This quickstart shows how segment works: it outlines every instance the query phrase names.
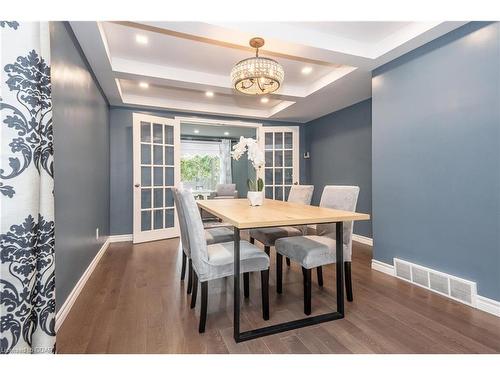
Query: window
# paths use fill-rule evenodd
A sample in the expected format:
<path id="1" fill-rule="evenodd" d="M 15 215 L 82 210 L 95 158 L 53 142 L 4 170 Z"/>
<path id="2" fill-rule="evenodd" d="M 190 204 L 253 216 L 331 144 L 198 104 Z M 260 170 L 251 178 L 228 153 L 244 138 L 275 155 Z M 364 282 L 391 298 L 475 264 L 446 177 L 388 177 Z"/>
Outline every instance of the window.
<path id="1" fill-rule="evenodd" d="M 207 190 L 211 191 L 215 190 L 216 185 L 221 181 L 221 169 L 220 146 L 220 142 L 212 141 L 201 141 L 181 140 L 181 180 L 185 188 L 190 188 L 194 190 Z"/>

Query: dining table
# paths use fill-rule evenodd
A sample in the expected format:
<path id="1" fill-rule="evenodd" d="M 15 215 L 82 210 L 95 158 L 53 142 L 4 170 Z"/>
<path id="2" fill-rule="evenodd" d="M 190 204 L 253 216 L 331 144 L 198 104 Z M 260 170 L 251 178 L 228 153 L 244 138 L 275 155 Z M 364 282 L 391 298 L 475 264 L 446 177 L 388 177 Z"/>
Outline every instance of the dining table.
<path id="1" fill-rule="evenodd" d="M 268 199 L 264 199 L 263 204 L 259 206 L 250 206 L 248 199 L 220 199 L 218 200 L 203 200 L 197 201 L 200 213 L 204 210 L 217 217 L 234 228 L 234 266 L 233 311 L 234 315 L 233 322 L 233 337 L 236 342 L 241 342 L 304 327 L 344 318 L 344 294 L 343 239 L 343 223 L 351 221 L 370 220 L 370 215 L 363 213 L 352 212 L 329 208 Z M 336 311 L 285 322 L 242 332 L 240 330 L 240 237 L 240 231 L 257 228 L 310 225 L 315 224 L 331 224 L 335 224 L 336 242 Z"/>

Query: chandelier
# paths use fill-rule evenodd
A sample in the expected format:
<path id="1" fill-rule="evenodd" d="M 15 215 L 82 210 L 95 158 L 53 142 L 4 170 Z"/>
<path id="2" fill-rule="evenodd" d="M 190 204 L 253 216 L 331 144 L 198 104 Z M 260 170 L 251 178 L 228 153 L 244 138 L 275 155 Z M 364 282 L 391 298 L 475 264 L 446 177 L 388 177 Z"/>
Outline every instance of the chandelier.
<path id="1" fill-rule="evenodd" d="M 284 77 L 284 72 L 283 68 L 279 63 L 272 59 L 258 56 L 259 48 L 263 46 L 265 42 L 263 38 L 256 37 L 251 39 L 249 43 L 251 47 L 256 49 L 256 56 L 242 60 L 235 65 L 231 72 L 231 78 L 233 87 L 237 90 L 245 94 L 256 95 L 262 95 L 274 92 L 281 87 Z"/>

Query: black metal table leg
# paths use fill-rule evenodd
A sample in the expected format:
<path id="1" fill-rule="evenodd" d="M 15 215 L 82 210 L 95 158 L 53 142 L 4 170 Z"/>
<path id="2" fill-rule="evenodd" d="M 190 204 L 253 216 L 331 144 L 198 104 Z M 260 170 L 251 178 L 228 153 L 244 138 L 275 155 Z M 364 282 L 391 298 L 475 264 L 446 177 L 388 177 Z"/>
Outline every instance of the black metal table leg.
<path id="1" fill-rule="evenodd" d="M 240 232 L 239 228 L 234 227 L 234 294 L 233 298 L 234 302 L 234 315 L 233 319 L 234 333 L 234 338 L 236 342 L 239 342 L 240 330 Z"/>
<path id="2" fill-rule="evenodd" d="M 344 313 L 344 286 L 343 288 L 344 281 L 343 250 L 343 222 L 338 222 L 340 223 L 336 223 L 336 283 L 337 305 L 337 310 L 343 317 Z"/>

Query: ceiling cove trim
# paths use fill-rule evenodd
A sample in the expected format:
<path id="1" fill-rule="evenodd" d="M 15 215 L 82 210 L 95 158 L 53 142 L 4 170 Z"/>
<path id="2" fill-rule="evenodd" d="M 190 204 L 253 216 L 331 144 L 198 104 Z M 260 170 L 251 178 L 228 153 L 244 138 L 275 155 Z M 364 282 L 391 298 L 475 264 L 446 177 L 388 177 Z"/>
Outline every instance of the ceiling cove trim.
<path id="1" fill-rule="evenodd" d="M 249 122 L 245 121 L 233 120 L 221 120 L 205 118 L 197 117 L 175 116 L 175 119 L 179 121 L 182 125 L 183 122 L 186 123 L 201 125 L 224 126 L 235 126 L 257 128 L 264 126 L 262 123 Z"/>
<path id="2" fill-rule="evenodd" d="M 124 26 L 176 37 L 222 47 L 246 51 L 253 54 L 255 53 L 255 49 L 237 44 L 191 34 L 167 29 L 135 22 L 127 21 L 112 21 L 112 23 Z M 299 56 L 272 51 L 264 49 L 259 49 L 260 54 L 307 63 L 331 67 L 335 68 L 339 68 L 343 66 L 343 64 L 337 64 L 325 61 L 307 58 Z"/>

